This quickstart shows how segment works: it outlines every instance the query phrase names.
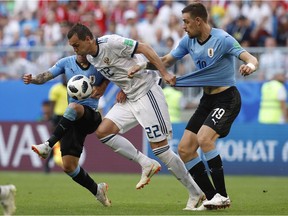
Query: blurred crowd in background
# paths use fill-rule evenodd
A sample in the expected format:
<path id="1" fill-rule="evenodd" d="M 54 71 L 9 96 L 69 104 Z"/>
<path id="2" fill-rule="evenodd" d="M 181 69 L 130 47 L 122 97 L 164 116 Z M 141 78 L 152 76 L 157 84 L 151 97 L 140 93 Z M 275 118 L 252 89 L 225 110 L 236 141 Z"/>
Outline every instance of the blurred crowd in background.
<path id="1" fill-rule="evenodd" d="M 67 43 L 67 32 L 73 23 L 80 22 L 86 24 L 93 32 L 96 38 L 106 34 L 118 34 L 122 36 L 149 43 L 157 52 L 161 56 L 169 52 L 185 34 L 182 27 L 181 11 L 185 6 L 194 1 L 150 0 L 134 0 L 129 1 L 121 0 L 103 1 L 67 0 L 11 0 L 0 2 L 0 79 L 18 79 L 25 73 L 36 74 L 45 71 L 61 57 L 73 54 Z M 288 0 L 263 1 L 259 0 L 213 0 L 209 1 L 201 1 L 208 7 L 211 25 L 225 30 L 237 39 L 242 46 L 248 49 L 253 48 L 252 53 L 258 57 L 260 64 L 259 72 L 250 79 L 265 80 L 271 78 L 276 70 L 284 73 L 288 72 Z M 193 62 L 187 57 L 170 70 L 177 75 L 181 75 L 193 71 Z"/>

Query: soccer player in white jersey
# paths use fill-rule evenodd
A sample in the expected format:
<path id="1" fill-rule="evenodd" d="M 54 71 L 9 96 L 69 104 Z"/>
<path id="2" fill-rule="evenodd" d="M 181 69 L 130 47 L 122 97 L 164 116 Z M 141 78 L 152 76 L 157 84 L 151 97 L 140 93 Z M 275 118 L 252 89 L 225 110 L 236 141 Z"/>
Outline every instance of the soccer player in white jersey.
<path id="1" fill-rule="evenodd" d="M 194 86 L 199 86 L 203 87 L 204 93 L 197 109 L 189 121 L 179 144 L 178 151 L 181 158 L 185 163 L 187 169 L 205 194 L 207 198 L 199 208 L 190 210 L 199 210 L 225 208 L 230 206 L 230 199 L 226 191 L 222 161 L 215 145 L 217 139 L 228 135 L 232 124 L 239 112 L 241 107 L 241 97 L 235 85 L 235 75 L 234 62 L 236 57 L 245 62 L 240 67 L 239 72 L 244 76 L 248 75 L 254 72 L 258 66 L 258 62 L 256 58 L 242 48 L 236 40 L 231 35 L 220 29 L 212 28 L 208 23 L 208 14 L 205 6 L 201 3 L 197 2 L 186 6 L 182 11 L 183 27 L 187 34 L 179 43 L 177 47 L 168 54 L 161 58 L 166 67 L 170 67 L 178 60 L 189 54 L 192 58 L 196 66 L 197 70 L 181 77 L 177 78 L 175 86 L 185 87 Z M 198 147 L 200 147 L 208 164 L 213 183 L 213 185 L 208 176 L 203 162 L 197 153 Z M 135 76 L 139 67 L 128 75 Z M 152 64 L 147 63 L 147 68 L 155 68 Z"/>
<path id="2" fill-rule="evenodd" d="M 161 160 L 182 184 L 186 187 L 189 192 L 189 202 L 186 204 L 194 208 L 203 197 L 203 193 L 186 169 L 182 160 L 170 149 L 166 138 L 172 133 L 172 129 L 168 109 L 163 92 L 157 81 L 159 77 L 156 71 L 141 70 L 132 77 L 128 77 L 129 69 L 136 65 L 143 67 L 145 62 L 142 54 L 157 67 L 162 77 L 167 83 L 175 84 L 175 76 L 167 72 L 159 57 L 156 53 L 149 45 L 116 35 L 107 35 L 95 39 L 89 29 L 84 25 L 77 23 L 70 30 L 67 35 L 69 43 L 77 54 L 82 55 L 87 55 L 88 61 L 95 66 L 100 73 L 121 88 L 127 97 L 126 101 L 122 103 L 116 103 L 104 118 L 102 122 L 96 131 L 97 137 L 105 144 L 111 147 L 114 151 L 119 153 L 131 160 L 141 163 L 146 163 L 139 158 L 141 155 L 130 142 L 118 133 L 124 133 L 139 124 L 144 128 L 154 154 Z M 155 163 L 154 165 L 146 166 L 142 164 L 143 169 L 141 179 L 135 188 L 140 189 L 149 182 L 150 178 L 160 167 L 160 163 Z"/>
<path id="3" fill-rule="evenodd" d="M 68 95 L 68 106 L 51 136 L 46 142 L 38 145 L 32 145 L 32 150 L 45 160 L 50 153 L 54 145 L 61 140 L 61 153 L 63 165 L 63 171 L 72 178 L 71 179 L 91 192 L 102 205 L 110 207 L 111 203 L 107 196 L 108 185 L 105 183 L 96 183 L 89 175 L 79 164 L 79 159 L 82 153 L 85 139 L 87 135 L 93 133 L 100 124 L 102 120 L 101 114 L 98 111 L 98 106 L 99 98 L 104 92 L 109 82 L 87 61 L 86 56 L 76 55 L 65 57 L 56 62 L 55 65 L 50 68 L 46 71 L 35 76 L 28 74 L 24 74 L 23 81 L 26 84 L 43 84 L 52 79 L 60 75 L 65 75 L 66 79 L 68 80 L 75 75 L 83 75 L 90 78 L 94 90 L 93 94 L 94 98 L 90 97 L 82 100 L 76 100 Z"/>
<path id="4" fill-rule="evenodd" d="M 0 202 L 3 208 L 3 215 L 6 216 L 10 216 L 15 212 L 16 208 L 15 201 L 16 189 L 15 185 L 10 184 L 8 185 L 0 185 Z"/>

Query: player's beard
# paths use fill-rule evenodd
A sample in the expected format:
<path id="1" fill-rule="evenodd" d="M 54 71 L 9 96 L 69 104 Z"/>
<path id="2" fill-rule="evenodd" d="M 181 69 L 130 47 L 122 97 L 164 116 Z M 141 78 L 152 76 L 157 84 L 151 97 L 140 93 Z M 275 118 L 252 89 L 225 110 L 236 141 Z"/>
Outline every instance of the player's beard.
<path id="1" fill-rule="evenodd" d="M 196 37 L 192 35 L 191 35 L 187 33 L 187 34 L 190 39 L 194 39 Z"/>
<path id="2" fill-rule="evenodd" d="M 197 33 L 193 32 L 194 33 L 188 32 L 186 32 L 189 38 L 192 39 L 197 38 L 198 37 Z"/>

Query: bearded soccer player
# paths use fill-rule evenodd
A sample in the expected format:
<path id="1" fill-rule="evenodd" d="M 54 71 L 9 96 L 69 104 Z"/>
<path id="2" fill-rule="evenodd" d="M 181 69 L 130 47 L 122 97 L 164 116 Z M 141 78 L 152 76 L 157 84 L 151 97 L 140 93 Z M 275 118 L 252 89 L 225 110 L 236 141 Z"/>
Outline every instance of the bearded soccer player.
<path id="1" fill-rule="evenodd" d="M 258 65 L 257 59 L 240 46 L 240 45 L 233 37 L 223 30 L 211 27 L 208 22 L 208 13 L 205 7 L 202 3 L 196 2 L 185 7 L 182 11 L 183 28 L 188 34 L 182 38 L 177 47 L 168 54 L 160 58 L 166 67 L 170 67 L 185 56 L 189 54 L 193 60 L 197 70 L 186 75 L 177 78 L 175 86 L 182 87 L 203 87 L 203 95 L 197 109 L 190 119 L 187 125 L 178 147 L 178 151 L 181 158 L 185 163 L 186 167 L 191 175 L 206 195 L 206 199 L 200 207 L 196 208 L 185 208 L 188 210 L 200 210 L 224 208 L 229 207 L 231 202 L 226 190 L 222 160 L 218 151 L 215 145 L 217 139 L 228 135 L 232 124 L 240 111 L 241 105 L 241 97 L 235 85 L 235 56 L 244 62 L 239 69 L 240 74 L 244 76 L 252 74 L 256 69 Z M 203 162 L 196 151 L 200 147 L 208 164 L 212 182 L 210 180 Z M 152 62 L 148 62 L 146 67 L 149 69 L 156 69 Z M 135 68 L 129 75 L 136 75 L 139 68 Z"/>
<path id="2" fill-rule="evenodd" d="M 148 71 L 143 69 L 132 77 L 128 75 L 130 68 L 137 64 L 141 66 L 145 60 L 144 56 L 150 60 L 158 69 L 162 77 L 167 83 L 174 84 L 176 76 L 168 73 L 155 51 L 147 44 L 139 42 L 129 38 L 125 38 L 117 35 L 106 35 L 99 38 L 95 38 L 90 30 L 84 25 L 77 23 L 72 27 L 68 33 L 68 37 L 69 43 L 77 54 L 86 55 L 89 62 L 107 79 L 119 86 L 128 98 L 121 103 L 116 103 L 110 110 L 99 127 L 97 128 L 96 133 L 101 142 L 109 146 L 117 152 L 134 161 L 139 161 L 139 151 L 135 151 L 132 143 L 118 133 L 124 133 L 139 124 L 141 125 L 146 132 L 146 136 L 149 141 L 153 152 L 168 168 L 185 187 L 189 193 L 189 200 L 186 204 L 192 207 L 196 207 L 203 197 L 203 193 L 187 171 L 183 162 L 170 148 L 168 144 L 167 137 L 172 134 L 172 129 L 166 101 L 162 89 L 158 84 L 159 76 L 156 71 Z M 137 190 L 143 187 L 150 181 L 151 176 L 161 168 L 158 162 L 150 166 L 143 166 L 142 175 L 140 180 L 136 186 Z"/>

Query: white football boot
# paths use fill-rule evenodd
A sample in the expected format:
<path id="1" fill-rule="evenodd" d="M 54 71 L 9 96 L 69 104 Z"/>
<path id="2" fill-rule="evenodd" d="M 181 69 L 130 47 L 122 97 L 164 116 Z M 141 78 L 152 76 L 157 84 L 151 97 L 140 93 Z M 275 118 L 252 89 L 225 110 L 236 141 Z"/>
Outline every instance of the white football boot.
<path id="1" fill-rule="evenodd" d="M 99 183 L 98 186 L 96 197 L 97 200 L 102 203 L 103 206 L 107 207 L 111 206 L 111 202 L 108 198 L 107 196 L 108 188 L 108 184 L 104 183 Z"/>
<path id="2" fill-rule="evenodd" d="M 191 210 L 194 211 L 200 211 L 211 210 L 207 208 L 206 208 L 203 203 L 198 207 Z"/>
<path id="3" fill-rule="evenodd" d="M 207 197 L 203 194 L 198 197 L 194 197 L 190 195 L 189 194 L 189 198 L 187 202 L 186 207 L 182 210 L 188 210 L 193 211 L 197 209 L 195 208 L 198 208 L 203 205 L 203 202 L 206 198 Z M 207 209 L 202 209 L 205 210 Z"/>
<path id="4" fill-rule="evenodd" d="M 136 188 L 136 189 L 140 189 L 142 188 L 150 182 L 150 180 L 154 174 L 158 173 L 161 169 L 161 165 L 157 161 L 152 159 L 151 161 L 153 161 L 148 166 L 142 167 L 142 173 L 140 181 L 137 183 Z"/>
<path id="5" fill-rule="evenodd" d="M 49 145 L 49 144 L 47 141 L 43 143 L 38 145 L 32 145 L 32 147 L 31 147 L 34 152 L 40 156 L 38 157 L 44 158 L 42 159 L 46 159 L 49 155 L 52 149 Z"/>
<path id="6" fill-rule="evenodd" d="M 211 200 L 207 200 L 203 202 L 204 207 L 208 208 L 209 209 L 218 209 L 230 207 L 231 202 L 229 197 L 225 197 L 220 195 L 219 193 L 218 194 L 217 192 Z"/>

